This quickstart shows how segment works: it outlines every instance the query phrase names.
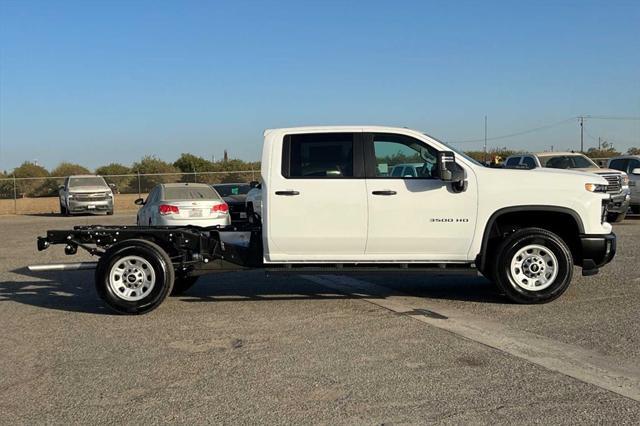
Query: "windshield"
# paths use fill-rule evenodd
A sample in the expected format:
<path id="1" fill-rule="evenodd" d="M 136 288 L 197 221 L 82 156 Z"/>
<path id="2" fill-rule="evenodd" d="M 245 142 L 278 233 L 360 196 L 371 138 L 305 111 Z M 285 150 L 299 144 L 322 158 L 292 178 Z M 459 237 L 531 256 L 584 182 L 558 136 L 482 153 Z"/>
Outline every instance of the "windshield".
<path id="1" fill-rule="evenodd" d="M 248 184 L 234 184 L 232 185 L 224 184 L 222 185 L 213 185 L 214 189 L 223 197 L 233 196 L 238 195 L 246 195 L 252 187 Z"/>
<path id="2" fill-rule="evenodd" d="M 543 167 L 561 169 L 584 168 L 598 168 L 597 165 L 587 158 L 581 155 L 558 155 L 560 156 L 541 157 L 540 160 Z"/>
<path id="3" fill-rule="evenodd" d="M 164 192 L 164 200 L 219 200 L 218 194 L 209 187 L 188 187 L 165 187 Z"/>
<path id="4" fill-rule="evenodd" d="M 72 177 L 69 181 L 69 187 L 85 187 L 92 186 L 103 187 L 107 187 L 106 183 L 102 177 Z"/>

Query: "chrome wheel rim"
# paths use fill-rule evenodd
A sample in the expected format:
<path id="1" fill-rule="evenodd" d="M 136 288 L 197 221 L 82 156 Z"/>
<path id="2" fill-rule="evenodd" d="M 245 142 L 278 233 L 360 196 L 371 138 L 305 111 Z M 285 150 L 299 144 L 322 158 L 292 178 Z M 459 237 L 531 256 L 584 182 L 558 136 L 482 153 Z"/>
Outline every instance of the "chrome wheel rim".
<path id="1" fill-rule="evenodd" d="M 109 276 L 109 287 L 116 296 L 127 301 L 138 301 L 144 298 L 153 290 L 156 280 L 155 272 L 151 264 L 145 259 L 139 256 L 126 256 L 115 262 L 111 269 Z"/>
<path id="2" fill-rule="evenodd" d="M 510 268 L 510 278 L 514 284 L 528 291 L 540 291 L 545 289 L 552 285 L 556 279 L 558 274 L 558 261 L 554 253 L 546 247 L 539 245 L 529 245 L 518 250 L 512 258 Z"/>

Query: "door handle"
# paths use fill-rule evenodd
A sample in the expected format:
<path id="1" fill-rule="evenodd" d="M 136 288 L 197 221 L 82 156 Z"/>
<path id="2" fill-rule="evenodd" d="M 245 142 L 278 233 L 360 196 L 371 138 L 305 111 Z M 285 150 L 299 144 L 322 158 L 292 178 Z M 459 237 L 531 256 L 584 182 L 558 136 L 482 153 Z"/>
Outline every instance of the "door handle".
<path id="1" fill-rule="evenodd" d="M 300 194 L 298 191 L 289 190 L 287 191 L 276 191 L 275 194 L 281 196 L 296 196 Z"/>
<path id="2" fill-rule="evenodd" d="M 396 191 L 388 190 L 382 190 L 378 191 L 373 191 L 372 194 L 375 195 L 382 195 L 387 196 L 396 195 L 397 193 Z"/>

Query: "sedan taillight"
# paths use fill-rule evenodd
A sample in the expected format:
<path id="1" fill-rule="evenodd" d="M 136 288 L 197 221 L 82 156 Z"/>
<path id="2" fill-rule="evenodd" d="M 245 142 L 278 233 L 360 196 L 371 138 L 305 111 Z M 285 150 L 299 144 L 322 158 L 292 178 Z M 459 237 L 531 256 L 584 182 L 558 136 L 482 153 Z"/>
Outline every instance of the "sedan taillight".
<path id="1" fill-rule="evenodd" d="M 229 208 L 227 204 L 225 203 L 221 203 L 223 204 L 217 204 L 213 206 L 212 205 L 211 212 L 214 213 L 228 213 Z"/>
<path id="2" fill-rule="evenodd" d="M 159 214 L 162 215 L 179 214 L 179 208 L 176 206 L 163 204 L 159 206 Z"/>

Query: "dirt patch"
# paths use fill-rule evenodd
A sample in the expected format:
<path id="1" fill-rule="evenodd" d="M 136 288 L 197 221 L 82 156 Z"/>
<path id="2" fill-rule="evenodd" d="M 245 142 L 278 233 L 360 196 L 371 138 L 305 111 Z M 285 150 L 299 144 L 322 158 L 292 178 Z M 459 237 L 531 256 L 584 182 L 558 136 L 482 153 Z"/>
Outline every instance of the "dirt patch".
<path id="1" fill-rule="evenodd" d="M 41 198 L 20 198 L 16 200 L 8 199 L 4 199 L 0 200 L 0 215 L 15 214 L 51 214 L 60 212 L 58 197 L 43 197 Z M 135 211 L 139 208 L 134 204 L 134 200 L 138 198 L 138 194 L 116 194 L 114 199 L 115 203 L 114 208 L 115 212 Z M 145 193 L 142 197 L 146 197 Z"/>

